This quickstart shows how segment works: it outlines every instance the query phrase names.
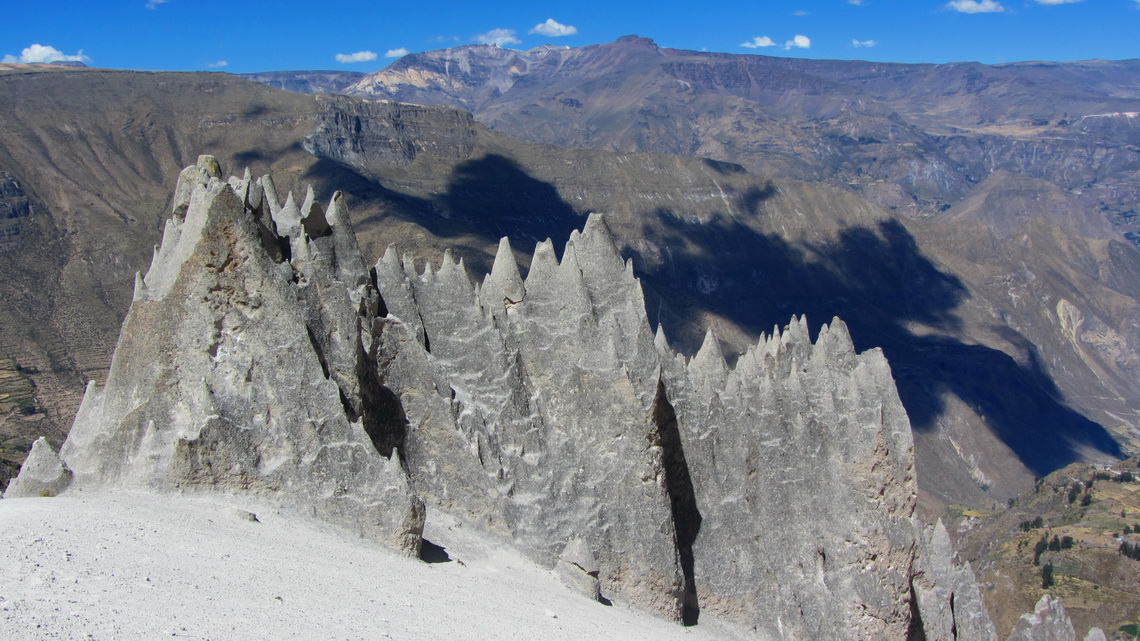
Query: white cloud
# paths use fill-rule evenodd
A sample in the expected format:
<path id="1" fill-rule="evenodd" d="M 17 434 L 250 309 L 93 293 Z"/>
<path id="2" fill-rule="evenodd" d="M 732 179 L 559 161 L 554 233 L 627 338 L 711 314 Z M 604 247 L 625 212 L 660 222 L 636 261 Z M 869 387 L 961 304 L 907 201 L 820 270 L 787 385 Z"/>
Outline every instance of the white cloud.
<path id="1" fill-rule="evenodd" d="M 375 52 L 364 50 L 366 51 L 360 51 L 350 54 L 336 54 L 335 59 L 342 64 L 346 64 L 371 61 L 375 60 L 378 56 Z"/>
<path id="2" fill-rule="evenodd" d="M 994 0 L 953 0 L 947 3 L 946 7 L 959 12 L 969 14 L 980 13 L 1005 12 L 1004 6 Z"/>
<path id="3" fill-rule="evenodd" d="M 810 48 L 811 42 L 807 36 L 796 34 L 793 39 L 786 42 L 784 47 L 787 51 L 794 47 L 797 48 Z"/>
<path id="4" fill-rule="evenodd" d="M 23 49 L 20 56 L 15 56 L 10 54 L 3 56 L 2 63 L 47 63 L 65 61 L 90 62 L 90 58 L 83 54 L 81 49 L 77 54 L 69 55 L 63 53 L 53 47 L 37 44 L 33 44 L 27 48 Z"/>
<path id="5" fill-rule="evenodd" d="M 385 58 L 397 58 L 402 57 L 408 54 L 409 52 L 406 48 L 400 47 L 401 48 L 392 49 L 388 50 L 384 55 Z"/>
<path id="6" fill-rule="evenodd" d="M 510 44 L 519 44 L 521 41 L 513 36 L 517 33 L 511 29 L 501 29 L 493 29 L 485 33 L 475 36 L 475 40 L 481 44 L 492 44 L 500 47 Z"/>
<path id="7" fill-rule="evenodd" d="M 809 15 L 809 12 L 804 10 L 798 10 L 792 13 L 793 16 L 800 17 Z"/>
<path id="8" fill-rule="evenodd" d="M 767 36 L 763 36 L 759 37 L 755 37 L 751 42 L 742 43 L 740 46 L 748 48 L 756 48 L 776 46 L 777 43 Z"/>
<path id="9" fill-rule="evenodd" d="M 869 40 L 861 41 L 853 38 L 852 43 L 853 47 L 857 48 L 864 47 L 868 48 L 873 47 L 878 43 L 874 40 Z"/>
<path id="10" fill-rule="evenodd" d="M 1050 5 L 1057 5 L 1070 3 L 1074 3 L 1084 1 L 1082 0 L 1036 0 L 1037 4 Z"/>
<path id="11" fill-rule="evenodd" d="M 220 68 L 228 66 L 228 61 L 224 60 L 219 60 L 210 64 L 206 65 L 211 68 Z"/>
<path id="12" fill-rule="evenodd" d="M 560 37 L 573 35 L 577 33 L 576 27 L 569 25 L 564 25 L 557 22 L 553 19 L 548 19 L 543 23 L 541 23 L 532 28 L 528 33 L 542 35 L 550 37 Z"/>
<path id="13" fill-rule="evenodd" d="M 863 0 L 847 0 L 847 3 L 853 5 L 858 6 L 862 5 Z"/>
<path id="14" fill-rule="evenodd" d="M 166 3 L 169 0 L 148 0 L 145 5 L 147 9 L 151 9 L 152 10 L 156 9 L 158 5 Z"/>

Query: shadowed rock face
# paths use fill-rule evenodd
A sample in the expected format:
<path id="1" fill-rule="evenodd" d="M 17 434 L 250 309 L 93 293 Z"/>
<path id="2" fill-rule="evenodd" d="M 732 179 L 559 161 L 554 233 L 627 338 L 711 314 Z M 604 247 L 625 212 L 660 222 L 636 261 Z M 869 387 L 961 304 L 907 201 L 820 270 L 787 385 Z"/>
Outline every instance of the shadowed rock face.
<path id="1" fill-rule="evenodd" d="M 971 572 L 955 567 L 945 535 L 932 544 L 918 536 L 912 434 L 885 360 L 877 349 L 856 355 L 846 327 L 836 318 L 812 342 L 804 318 L 762 339 L 730 368 L 711 330 L 698 354 L 687 361 L 650 330 L 640 285 L 598 214 L 569 239 L 559 260 L 549 240 L 538 245 L 525 281 L 504 238 L 490 274 L 477 286 L 452 256 L 420 273 L 392 249 L 367 273 L 338 193 L 325 210 L 309 192 L 299 206 L 291 194 L 282 205 L 269 177 L 220 180 L 215 159 L 204 157 L 181 173 L 164 239 L 145 278 L 140 276 L 105 387 L 91 385 L 58 460 L 42 441 L 13 485 L 13 497 L 49 488 L 132 487 L 171 491 L 245 492 L 274 497 L 402 551 L 418 551 L 427 503 L 555 568 L 588 597 L 616 600 L 693 625 L 704 610 L 753 628 L 763 638 L 905 639 L 924 627 L 919 611 L 936 612 L 963 638 L 992 639 Z"/>

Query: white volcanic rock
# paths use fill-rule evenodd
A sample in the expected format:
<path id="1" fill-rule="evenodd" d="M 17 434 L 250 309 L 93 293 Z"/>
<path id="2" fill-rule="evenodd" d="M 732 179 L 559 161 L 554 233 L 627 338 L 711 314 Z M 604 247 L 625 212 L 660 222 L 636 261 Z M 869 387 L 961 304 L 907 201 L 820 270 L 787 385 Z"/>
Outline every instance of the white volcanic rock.
<path id="1" fill-rule="evenodd" d="M 525 554 L 588 598 L 649 611 L 672 620 L 695 624 L 704 613 L 773 639 L 947 639 L 992 641 L 994 635 L 971 570 L 958 566 L 944 528 L 919 533 L 911 430 L 885 359 L 877 349 L 857 355 L 841 320 L 822 328 L 813 344 L 803 317 L 764 337 L 730 367 L 712 330 L 692 360 L 673 352 L 663 332 L 651 332 L 639 282 L 616 248 L 602 217 L 594 214 L 567 242 L 560 261 L 550 240 L 538 244 L 524 281 L 504 238 L 490 273 L 477 286 L 449 252 L 422 273 L 391 247 L 370 273 L 363 263 L 339 193 L 323 208 L 310 189 L 299 207 L 291 193 L 281 205 L 270 177 L 220 180 L 215 162 L 207 156 L 180 176 L 172 217 L 148 274 L 139 278 L 105 387 L 90 386 L 60 458 L 40 446 L 13 485 L 21 496 L 74 474 L 68 494 L 102 488 L 242 494 L 285 504 L 407 553 L 417 552 L 425 524 L 447 522 Z"/>
<path id="2" fill-rule="evenodd" d="M 203 184 L 199 178 L 212 172 L 208 156 L 196 172 L 185 170 L 195 182 L 184 217 L 171 219 L 147 276 L 139 279 L 104 388 L 90 385 L 61 456 L 75 474 L 75 487 L 130 486 L 167 490 L 245 492 L 278 497 L 411 554 L 418 552 L 423 521 L 423 505 L 413 496 L 400 463 L 384 445 L 397 439 L 366 431 L 371 426 L 360 401 L 361 306 L 367 307 L 367 278 L 348 225 L 322 226 L 325 236 L 313 238 L 300 231 L 287 239 L 295 248 L 293 262 L 276 263 L 264 242 L 261 211 L 247 211 L 248 191 L 259 188 L 243 180 L 240 199 L 231 185 L 212 177 Z"/>
<path id="3" fill-rule="evenodd" d="M 34 442 L 18 477 L 11 479 L 6 490 L 3 494 L 3 498 L 41 497 L 54 496 L 64 491 L 71 483 L 72 473 L 63 463 L 45 438 L 41 437 Z"/>
<path id="4" fill-rule="evenodd" d="M 445 254 L 441 267 L 419 274 L 390 247 L 376 269 L 378 285 L 390 316 L 388 333 L 402 346 L 380 359 L 381 377 L 401 398 L 410 423 L 407 452 L 412 481 L 427 502 L 515 544 L 586 592 L 588 586 L 564 566 L 568 550 L 586 546 L 597 563 L 602 595 L 694 622 L 701 610 L 747 624 L 774 638 L 905 638 L 917 622 L 912 585 L 922 542 L 914 516 L 916 496 L 910 428 L 885 360 L 878 350 L 856 355 L 844 325 L 836 319 L 812 345 L 804 318 L 764 339 L 730 369 L 711 330 L 698 354 L 688 363 L 670 350 L 664 335 L 650 332 L 639 284 L 619 255 L 600 215 L 571 237 L 559 262 L 549 241 L 538 244 L 525 282 L 519 276 L 507 240 L 502 241 L 491 274 L 475 289 L 462 266 Z M 962 611 L 961 639 L 993 639 L 972 574 L 954 565 L 948 539 L 945 547 L 923 547 L 923 559 L 939 568 L 925 577 L 929 607 Z"/>
<path id="5" fill-rule="evenodd" d="M 969 564 L 961 566 L 954 562 L 954 553 L 949 535 L 940 519 L 935 525 L 925 529 L 916 563 L 917 569 L 912 585 L 926 638 L 930 641 L 961 639 L 995 640 L 997 635 L 985 609 L 980 590 Z"/>
<path id="6" fill-rule="evenodd" d="M 1072 624 L 1065 612 L 1060 600 L 1047 593 L 1038 601 L 1032 613 L 1023 614 L 1014 628 L 1007 641 L 1076 641 L 1076 634 Z"/>

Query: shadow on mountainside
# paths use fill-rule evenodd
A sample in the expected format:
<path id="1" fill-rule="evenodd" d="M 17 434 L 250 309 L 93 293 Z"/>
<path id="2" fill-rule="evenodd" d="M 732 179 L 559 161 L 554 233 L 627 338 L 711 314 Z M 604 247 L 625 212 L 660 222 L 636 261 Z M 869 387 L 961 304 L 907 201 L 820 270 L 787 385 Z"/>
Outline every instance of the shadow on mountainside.
<path id="1" fill-rule="evenodd" d="M 960 328 L 954 310 L 969 294 L 960 279 L 943 272 L 922 255 L 911 233 L 897 220 L 882 221 L 876 228 L 849 227 L 827 244 L 796 246 L 775 235 L 761 233 L 734 220 L 719 219 L 704 225 L 688 224 L 662 210 L 641 232 L 655 246 L 669 248 L 668 259 L 652 268 L 635 252 L 631 254 L 649 292 L 651 316 L 654 296 L 663 299 L 668 310 L 675 299 L 693 297 L 695 305 L 730 319 L 757 334 L 785 324 L 793 314 L 807 316 L 813 335 L 836 315 L 847 323 L 857 351 L 881 346 L 890 363 L 902 401 L 916 430 L 931 430 L 946 408 L 942 395 L 951 392 L 971 407 L 1031 471 L 1042 476 L 1079 459 L 1076 448 L 1086 445 L 1116 457 L 1122 454 L 1118 444 L 1103 427 L 1062 404 L 1060 392 L 1032 354 L 1026 367 L 1002 352 L 985 346 L 966 344 L 948 335 Z M 664 324 L 668 336 L 684 337 L 691 348 L 697 338 L 676 314 L 661 314 L 650 322 Z M 915 335 L 907 326 L 917 322 L 947 333 L 940 335 Z"/>
<path id="2" fill-rule="evenodd" d="M 563 200 L 554 186 L 531 176 L 514 160 L 497 153 L 461 162 L 454 170 L 444 192 L 427 197 L 417 196 L 384 186 L 378 178 L 373 180 L 344 165 L 328 159 L 320 159 L 306 175 L 307 179 L 330 184 L 362 201 L 377 199 L 386 203 L 386 213 L 356 221 L 357 229 L 382 223 L 386 214 L 421 225 L 437 238 L 454 238 L 466 234 L 483 237 L 492 245 L 505 235 L 510 237 L 513 248 L 526 254 L 531 254 L 536 243 L 551 237 L 560 255 L 562 245 L 571 232 L 584 224 L 584 216 Z M 480 260 L 473 263 L 474 267 L 490 269 L 490 262 Z"/>
<path id="3" fill-rule="evenodd" d="M 1034 358 L 1025 367 L 999 350 L 965 343 L 951 336 L 961 327 L 954 310 L 969 295 L 964 284 L 923 256 L 912 234 L 898 221 L 887 220 L 874 227 L 847 227 L 832 241 L 816 245 L 794 245 L 776 235 L 762 233 L 734 219 L 718 216 L 706 223 L 686 222 L 665 209 L 643 215 L 641 237 L 660 250 L 660 261 L 626 249 L 645 288 L 651 325 L 663 324 L 671 341 L 683 351 L 694 352 L 705 329 L 693 322 L 700 311 L 713 312 L 756 334 L 785 325 L 793 315 L 806 314 L 813 334 L 837 315 L 847 323 L 857 351 L 881 347 L 889 360 L 901 398 L 915 430 L 932 430 L 946 409 L 944 394 L 953 394 L 970 406 L 1029 469 L 1042 476 L 1077 460 L 1080 446 L 1121 457 L 1120 447 L 1103 427 L 1064 405 L 1058 388 Z M 507 235 L 516 250 L 529 255 L 536 241 L 552 237 L 559 250 L 573 229 L 580 229 L 584 218 L 562 199 L 555 186 L 532 177 L 514 160 L 494 154 L 460 163 L 443 193 L 426 199 L 392 190 L 334 162 L 322 159 L 310 173 L 361 199 L 381 199 L 388 214 L 418 224 L 439 238 L 455 238 L 465 234 L 485 238 L 488 245 Z M 761 205 L 777 192 L 770 186 L 732 195 L 736 206 L 752 215 L 763 215 Z M 943 333 L 917 336 L 907 327 L 918 322 Z M 489 261 L 467 260 L 475 271 L 489 271 Z M 382 224 L 384 215 L 358 221 L 357 227 Z"/>

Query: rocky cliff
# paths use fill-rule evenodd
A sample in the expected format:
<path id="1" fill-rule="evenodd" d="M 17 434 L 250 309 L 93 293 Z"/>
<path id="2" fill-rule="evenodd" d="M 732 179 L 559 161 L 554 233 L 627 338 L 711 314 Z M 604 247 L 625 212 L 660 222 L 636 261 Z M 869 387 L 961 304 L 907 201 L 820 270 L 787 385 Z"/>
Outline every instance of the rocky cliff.
<path id="1" fill-rule="evenodd" d="M 749 627 L 759 638 L 803 639 L 928 638 L 993 638 L 970 571 L 955 564 L 946 538 L 919 535 L 911 428 L 881 352 L 856 354 L 843 322 L 834 319 L 813 341 L 802 317 L 766 335 L 730 367 L 713 332 L 691 360 L 673 352 L 662 332 L 652 333 L 631 263 L 622 260 L 602 216 L 595 215 L 568 240 L 560 259 L 549 241 L 538 244 L 524 280 L 504 238 L 490 273 L 477 284 L 450 255 L 422 269 L 392 248 L 371 271 L 365 269 L 339 194 L 324 208 L 309 194 L 299 206 L 291 193 L 282 205 L 270 178 L 221 180 L 216 161 L 206 156 L 180 175 L 171 218 L 147 275 L 140 276 L 105 386 L 91 385 L 58 462 L 41 444 L 9 492 L 16 497 L 48 484 L 52 492 L 141 486 L 161 491 L 251 492 L 285 502 L 400 550 L 418 550 L 425 514 L 441 511 L 559 571 L 590 597 L 633 605 L 691 625 L 704 613 Z"/>

